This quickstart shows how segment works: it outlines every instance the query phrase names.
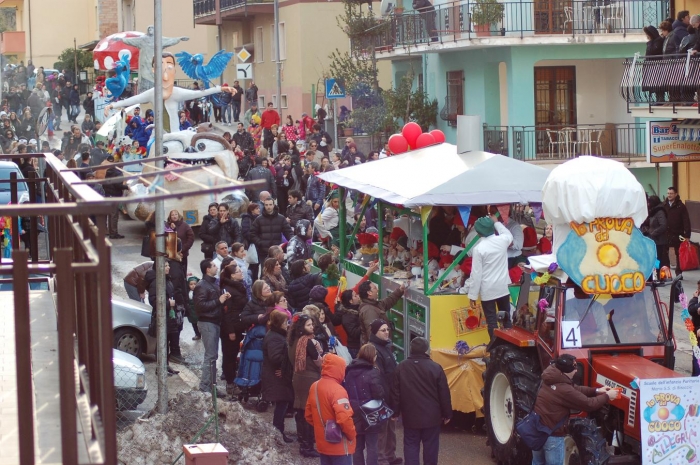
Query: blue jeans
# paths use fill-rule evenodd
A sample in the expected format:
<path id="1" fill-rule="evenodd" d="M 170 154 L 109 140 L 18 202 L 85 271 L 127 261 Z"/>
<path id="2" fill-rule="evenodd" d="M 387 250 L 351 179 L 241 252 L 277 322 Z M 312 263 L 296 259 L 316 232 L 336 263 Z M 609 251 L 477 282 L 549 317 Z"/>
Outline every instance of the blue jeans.
<path id="1" fill-rule="evenodd" d="M 200 382 L 200 389 L 204 391 L 210 392 L 212 388 L 211 382 L 212 378 L 217 380 L 216 366 L 214 366 L 214 373 L 210 373 L 210 362 L 218 359 L 220 333 L 220 326 L 214 323 L 198 321 L 198 326 L 201 336 L 203 345 L 205 350 L 202 368 L 202 374 Z"/>
<path id="2" fill-rule="evenodd" d="M 405 465 L 419 465 L 420 448 L 422 442 L 423 448 L 423 465 L 438 465 L 439 445 L 440 425 L 437 426 L 428 428 L 414 429 L 404 427 L 404 459 Z"/>
<path id="3" fill-rule="evenodd" d="M 70 118 L 74 120 L 75 122 L 75 120 L 80 113 L 80 105 L 70 105 Z"/>
<path id="4" fill-rule="evenodd" d="M 320 465 L 352 465 L 352 456 L 350 455 L 335 456 L 320 454 Z"/>
<path id="5" fill-rule="evenodd" d="M 378 465 L 378 440 L 379 432 L 372 433 L 358 434 L 356 437 L 356 449 L 353 455 L 353 465 Z M 364 452 L 365 447 L 367 452 L 365 460 Z"/>
<path id="6" fill-rule="evenodd" d="M 137 288 L 134 286 L 130 284 L 125 281 L 124 284 L 125 289 L 129 298 L 136 301 L 143 302 L 141 298 Z"/>
<path id="7" fill-rule="evenodd" d="M 558 465 L 562 464 L 564 460 L 565 444 L 565 437 L 560 437 L 550 436 L 541 450 L 537 451 L 533 451 L 533 456 L 532 465 Z"/>
<path id="8" fill-rule="evenodd" d="M 222 119 L 224 123 L 232 123 L 231 118 L 231 105 L 225 105 L 222 109 Z"/>
<path id="9" fill-rule="evenodd" d="M 239 119 L 241 108 L 241 102 L 239 101 L 232 101 L 231 106 L 232 104 L 233 110 L 233 121 L 237 122 Z"/>

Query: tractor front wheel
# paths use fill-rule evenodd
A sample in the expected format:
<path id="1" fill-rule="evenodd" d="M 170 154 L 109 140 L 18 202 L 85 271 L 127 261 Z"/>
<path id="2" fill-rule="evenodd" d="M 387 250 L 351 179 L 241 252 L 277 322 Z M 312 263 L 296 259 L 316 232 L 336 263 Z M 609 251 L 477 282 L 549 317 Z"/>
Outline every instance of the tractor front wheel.
<path id="1" fill-rule="evenodd" d="M 484 396 L 484 413 L 489 441 L 495 460 L 505 465 L 523 465 L 531 463 L 531 451 L 524 445 L 515 431 L 515 425 L 530 412 L 536 399 L 540 376 L 539 364 L 531 355 L 514 346 L 504 345 L 496 347 L 492 352 L 485 375 Z"/>

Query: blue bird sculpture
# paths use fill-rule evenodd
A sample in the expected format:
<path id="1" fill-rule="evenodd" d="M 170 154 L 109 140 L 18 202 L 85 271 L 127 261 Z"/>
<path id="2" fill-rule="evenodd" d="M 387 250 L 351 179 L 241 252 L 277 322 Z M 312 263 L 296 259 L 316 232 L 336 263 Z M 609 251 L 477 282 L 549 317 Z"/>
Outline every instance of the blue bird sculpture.
<path id="1" fill-rule="evenodd" d="M 204 56 L 201 54 L 192 55 L 185 51 L 179 52 L 175 55 L 179 64 L 187 76 L 193 79 L 202 81 L 206 90 L 211 86 L 211 80 L 215 79 L 222 75 L 227 66 L 234 54 L 225 50 L 221 50 L 212 56 L 208 63 L 204 65 Z"/>
<path id="2" fill-rule="evenodd" d="M 105 80 L 105 85 L 112 95 L 108 103 L 116 101 L 122 94 L 126 88 L 129 81 L 130 71 L 130 56 L 125 54 L 115 65 L 115 69 L 116 75 Z"/>

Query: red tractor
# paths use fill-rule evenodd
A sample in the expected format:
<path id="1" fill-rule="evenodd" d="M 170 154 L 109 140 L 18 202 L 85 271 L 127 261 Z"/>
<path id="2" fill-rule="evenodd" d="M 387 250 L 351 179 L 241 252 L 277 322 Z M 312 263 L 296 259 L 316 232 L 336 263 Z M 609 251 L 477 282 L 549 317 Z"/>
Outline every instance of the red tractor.
<path id="1" fill-rule="evenodd" d="M 555 357 L 568 352 L 578 359 L 578 371 L 574 380 L 577 384 L 594 387 L 608 386 L 622 389 L 622 396 L 594 413 L 572 412 L 566 442 L 565 464 L 582 464 L 589 465 L 627 463 L 641 464 L 641 448 L 640 409 L 637 403 L 639 393 L 633 380 L 678 377 L 682 376 L 674 371 L 673 311 L 669 312 L 682 289 L 679 277 L 672 282 L 663 280 L 664 270 L 659 281 L 649 280 L 641 293 L 620 295 L 585 295 L 575 284 L 552 279 L 543 286 L 532 284 L 528 275 L 521 286 L 513 329 L 496 329 L 484 378 L 484 412 L 489 444 L 498 463 L 506 465 L 530 464 L 532 455 L 515 432 L 515 426 L 534 406 L 542 372 Z M 668 307 L 659 300 L 658 287 L 671 285 L 671 299 Z"/>

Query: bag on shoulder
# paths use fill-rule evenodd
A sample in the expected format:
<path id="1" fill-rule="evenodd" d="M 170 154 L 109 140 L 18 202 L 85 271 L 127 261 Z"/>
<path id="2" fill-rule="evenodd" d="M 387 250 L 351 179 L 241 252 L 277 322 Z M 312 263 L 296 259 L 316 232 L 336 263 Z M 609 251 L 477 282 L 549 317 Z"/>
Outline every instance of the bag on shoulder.
<path id="1" fill-rule="evenodd" d="M 552 429 L 542 424 L 540 415 L 533 410 L 516 424 L 516 431 L 525 445 L 533 451 L 537 451 L 541 450 L 547 440 L 553 432 L 560 428 L 569 417 L 567 416 L 564 418 Z"/>
<path id="2" fill-rule="evenodd" d="M 324 427 L 324 438 L 328 443 L 333 444 L 341 443 L 343 435 L 342 431 L 340 427 L 334 419 L 330 419 L 324 422 L 321 412 L 319 400 L 318 395 L 318 382 L 316 382 L 315 389 L 316 403 L 320 420 Z"/>
<path id="3" fill-rule="evenodd" d="M 257 249 L 255 245 L 256 244 L 251 243 L 248 248 L 247 253 L 245 259 L 248 264 L 259 264 Z"/>

